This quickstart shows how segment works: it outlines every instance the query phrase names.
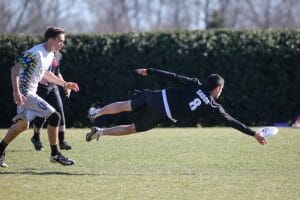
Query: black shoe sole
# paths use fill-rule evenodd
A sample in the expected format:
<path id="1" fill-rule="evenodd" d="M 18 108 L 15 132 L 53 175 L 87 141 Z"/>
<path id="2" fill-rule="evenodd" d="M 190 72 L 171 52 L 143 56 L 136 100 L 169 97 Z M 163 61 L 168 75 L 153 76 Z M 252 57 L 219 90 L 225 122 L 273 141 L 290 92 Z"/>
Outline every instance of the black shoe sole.
<path id="1" fill-rule="evenodd" d="M 56 163 L 60 164 L 64 166 L 70 166 L 75 165 L 75 162 L 73 162 L 69 164 L 68 164 L 61 162 L 51 159 L 50 160 L 51 163 Z"/>
<path id="2" fill-rule="evenodd" d="M 60 149 L 63 150 L 71 150 L 73 148 L 70 146 L 63 146 L 59 145 Z"/>
<path id="3" fill-rule="evenodd" d="M 73 148 L 61 148 L 60 146 L 60 150 L 71 150 Z"/>

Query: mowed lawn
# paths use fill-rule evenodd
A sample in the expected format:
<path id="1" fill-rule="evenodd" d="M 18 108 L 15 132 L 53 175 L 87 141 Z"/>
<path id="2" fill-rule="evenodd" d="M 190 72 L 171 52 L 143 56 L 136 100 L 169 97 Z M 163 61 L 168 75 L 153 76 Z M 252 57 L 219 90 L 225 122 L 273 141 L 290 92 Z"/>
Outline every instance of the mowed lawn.
<path id="1" fill-rule="evenodd" d="M 85 134 L 89 129 L 67 129 L 67 140 L 73 145 L 73 149 L 64 153 L 67 157 L 71 157 L 77 161 L 76 165 L 66 167 L 48 162 L 50 153 L 46 131 L 43 129 L 42 138 L 45 148 L 45 152 L 36 152 L 31 143 L 32 129 L 28 130 L 17 138 L 7 149 L 7 162 L 10 168 L 0 168 L 0 200 L 30 199 L 39 200 L 45 199 L 84 200 L 102 199 L 106 200 L 117 199 L 182 199 L 186 200 L 195 199 L 272 199 L 300 199 L 300 129 L 281 128 L 277 136 L 270 139 L 268 145 L 262 146 L 257 143 L 255 139 L 240 133 L 232 128 L 168 128 L 164 129 L 154 129 L 145 133 L 120 137 L 102 137 L 99 141 L 85 142 Z M 0 134 L 1 140 L 7 130 L 1 129 Z"/>

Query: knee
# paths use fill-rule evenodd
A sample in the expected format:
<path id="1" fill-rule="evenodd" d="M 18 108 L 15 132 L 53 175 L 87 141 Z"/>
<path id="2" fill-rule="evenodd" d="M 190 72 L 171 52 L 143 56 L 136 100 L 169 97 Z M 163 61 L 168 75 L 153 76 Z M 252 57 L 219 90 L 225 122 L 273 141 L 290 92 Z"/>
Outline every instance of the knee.
<path id="1" fill-rule="evenodd" d="M 23 120 L 18 120 L 13 126 L 20 132 L 22 132 L 28 129 L 29 127 L 29 123 L 27 121 Z"/>
<path id="2" fill-rule="evenodd" d="M 28 129 L 29 127 L 29 123 L 22 120 L 20 122 L 20 127 L 22 131 L 24 131 Z"/>
<path id="3" fill-rule="evenodd" d="M 58 127 L 60 122 L 61 116 L 56 110 L 55 112 L 50 115 L 47 120 L 47 122 L 50 126 L 57 127 Z"/>

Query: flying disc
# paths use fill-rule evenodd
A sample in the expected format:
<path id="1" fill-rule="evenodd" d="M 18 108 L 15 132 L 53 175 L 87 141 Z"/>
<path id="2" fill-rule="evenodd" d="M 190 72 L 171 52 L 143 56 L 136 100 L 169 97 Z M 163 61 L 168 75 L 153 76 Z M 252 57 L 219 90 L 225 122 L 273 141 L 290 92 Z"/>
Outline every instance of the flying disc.
<path id="1" fill-rule="evenodd" d="M 256 131 L 262 133 L 264 138 L 268 138 L 272 137 L 278 133 L 278 128 L 276 127 L 263 127 L 259 129 Z"/>

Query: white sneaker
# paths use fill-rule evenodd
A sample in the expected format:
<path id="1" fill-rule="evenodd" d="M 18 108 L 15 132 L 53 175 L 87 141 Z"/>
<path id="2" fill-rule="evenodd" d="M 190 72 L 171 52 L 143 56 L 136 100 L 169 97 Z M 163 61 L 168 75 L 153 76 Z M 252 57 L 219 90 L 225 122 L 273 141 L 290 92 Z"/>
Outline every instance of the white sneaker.
<path id="1" fill-rule="evenodd" d="M 92 127 L 90 132 L 86 134 L 86 141 L 89 142 L 94 139 L 96 139 L 98 141 L 100 136 L 104 135 L 103 134 L 103 129 L 102 129 L 98 127 Z"/>
<path id="2" fill-rule="evenodd" d="M 59 154 L 58 154 L 54 156 L 50 156 L 50 162 L 55 163 L 59 163 L 66 166 L 73 165 L 75 164 L 75 160 L 73 160 L 69 158 L 64 157 L 60 152 Z"/>
<path id="3" fill-rule="evenodd" d="M 0 167 L 5 168 L 9 166 L 5 163 L 5 154 L 4 151 L 0 157 Z"/>
<path id="4" fill-rule="evenodd" d="M 98 109 L 94 108 L 96 107 L 91 107 L 88 112 L 88 116 L 90 120 L 94 120 L 101 115 L 98 114 Z"/>

